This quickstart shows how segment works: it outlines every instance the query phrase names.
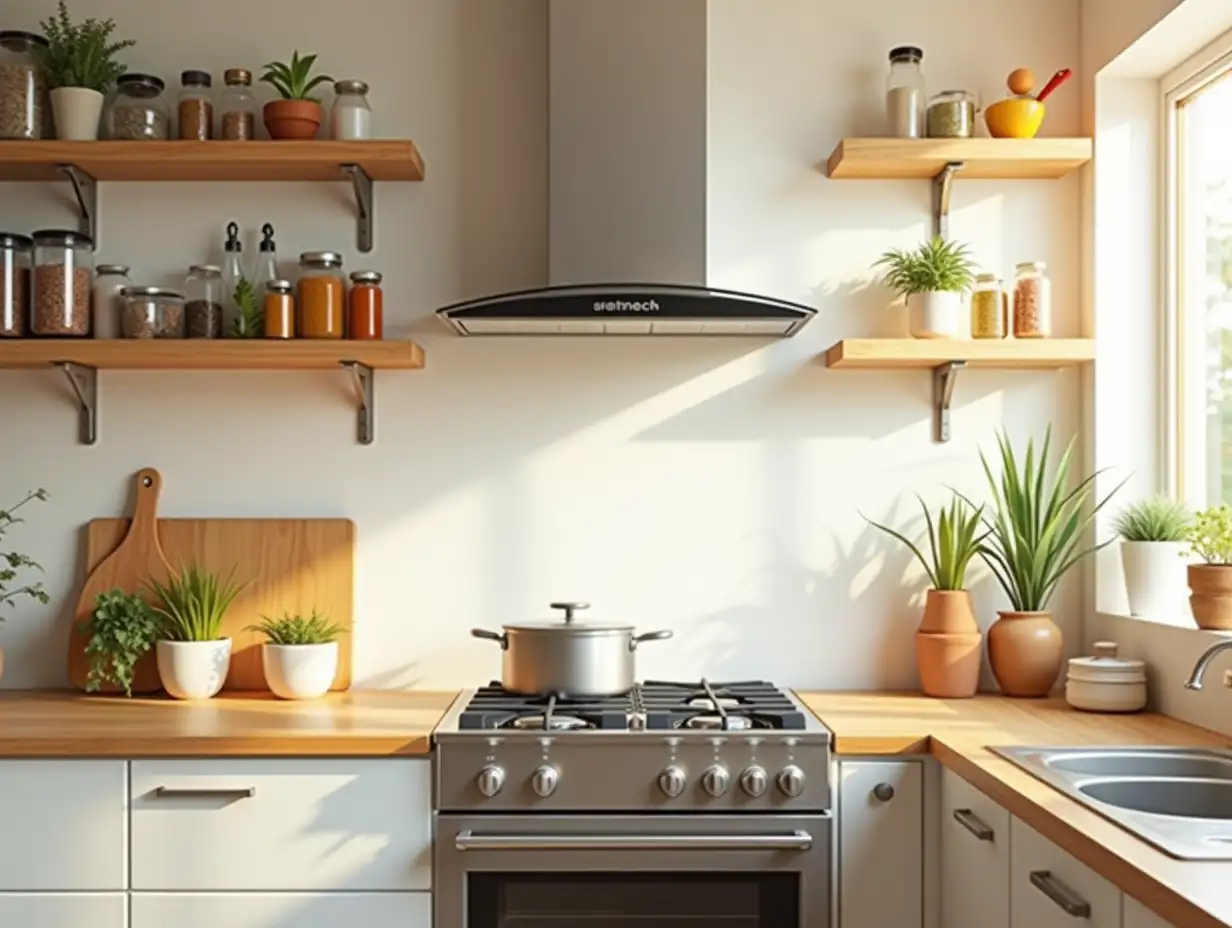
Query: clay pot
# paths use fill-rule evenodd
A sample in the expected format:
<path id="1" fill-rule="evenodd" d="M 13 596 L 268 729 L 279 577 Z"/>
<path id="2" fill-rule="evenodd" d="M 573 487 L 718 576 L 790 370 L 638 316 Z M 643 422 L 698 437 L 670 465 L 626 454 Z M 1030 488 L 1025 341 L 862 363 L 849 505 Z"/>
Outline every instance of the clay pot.
<path id="1" fill-rule="evenodd" d="M 976 694 L 981 663 L 981 647 L 982 635 L 978 631 L 969 633 L 943 634 L 916 632 L 916 656 L 922 691 L 928 696 L 938 698 L 970 698 Z"/>
<path id="2" fill-rule="evenodd" d="M 1003 693 L 1012 697 L 1044 697 L 1049 695 L 1058 677 L 1062 664 L 1062 632 L 1047 612 L 1024 612 L 1000 611 L 998 620 L 988 630 L 988 649 L 990 666 Z"/>
<path id="3" fill-rule="evenodd" d="M 917 631 L 922 633 L 952 635 L 978 633 L 979 629 L 971 604 L 970 595 L 967 591 L 946 591 L 931 589 L 926 593 L 926 602 L 921 623 Z"/>
<path id="4" fill-rule="evenodd" d="M 1214 630 L 1232 630 L 1232 565 L 1192 564 L 1187 570 L 1191 610 L 1199 628 Z"/>
<path id="5" fill-rule="evenodd" d="M 272 140 L 311 140 L 315 139 L 323 118 L 323 110 L 320 104 L 310 100 L 275 100 L 265 104 L 263 111 L 264 124 Z"/>

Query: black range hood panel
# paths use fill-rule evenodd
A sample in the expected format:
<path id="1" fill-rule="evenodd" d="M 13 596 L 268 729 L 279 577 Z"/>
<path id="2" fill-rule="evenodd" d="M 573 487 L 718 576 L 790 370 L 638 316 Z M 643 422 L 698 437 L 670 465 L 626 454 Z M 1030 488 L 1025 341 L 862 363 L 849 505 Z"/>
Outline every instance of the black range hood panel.
<path id="1" fill-rule="evenodd" d="M 601 284 L 576 286 L 560 286 L 513 292 L 455 304 L 438 310 L 436 315 L 462 336 L 507 335 L 710 335 L 791 337 L 816 314 L 814 308 L 762 296 L 704 287 L 655 284 Z"/>

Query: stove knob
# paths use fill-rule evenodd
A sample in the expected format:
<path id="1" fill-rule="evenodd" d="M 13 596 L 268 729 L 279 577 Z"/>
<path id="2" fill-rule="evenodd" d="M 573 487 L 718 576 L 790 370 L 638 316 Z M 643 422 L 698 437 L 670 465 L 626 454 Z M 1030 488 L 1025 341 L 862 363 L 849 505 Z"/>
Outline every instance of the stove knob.
<path id="1" fill-rule="evenodd" d="M 491 798 L 500 792 L 505 782 L 506 776 L 504 769 L 498 765 L 489 764 L 480 771 L 477 778 L 477 787 L 485 797 Z"/>
<path id="2" fill-rule="evenodd" d="M 747 768 L 742 774 L 740 780 L 741 787 L 745 794 L 752 798 L 759 798 L 764 795 L 768 787 L 768 778 L 765 770 L 760 766 L 755 765 Z"/>
<path id="3" fill-rule="evenodd" d="M 789 765 L 778 774 L 777 783 L 779 790 L 789 798 L 798 798 L 804 791 L 806 777 L 804 771 L 796 765 Z"/>
<path id="4" fill-rule="evenodd" d="M 702 784 L 705 791 L 713 798 L 719 798 L 727 791 L 730 780 L 728 770 L 720 764 L 715 764 L 708 768 L 702 775 Z"/>
<path id="5" fill-rule="evenodd" d="M 687 784 L 687 775 L 683 768 L 677 765 L 669 765 L 659 774 L 658 783 L 661 792 L 669 798 L 677 798 L 683 794 Z"/>
<path id="6" fill-rule="evenodd" d="M 560 777 L 559 772 L 553 765 L 545 764 L 537 768 L 532 775 L 531 784 L 534 791 L 540 798 L 546 798 L 552 795 L 558 786 Z"/>

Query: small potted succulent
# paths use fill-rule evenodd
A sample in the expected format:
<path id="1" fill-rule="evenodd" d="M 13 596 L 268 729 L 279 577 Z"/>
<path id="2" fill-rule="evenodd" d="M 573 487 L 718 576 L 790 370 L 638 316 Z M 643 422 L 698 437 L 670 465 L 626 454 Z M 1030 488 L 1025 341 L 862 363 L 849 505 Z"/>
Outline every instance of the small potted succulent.
<path id="1" fill-rule="evenodd" d="M 313 699 L 321 696 L 329 690 L 336 676 L 338 664 L 338 637 L 344 630 L 314 609 L 309 616 L 286 614 L 279 619 L 263 616 L 261 622 L 246 629 L 261 634 L 267 639 L 262 648 L 262 661 L 266 683 L 274 694 L 284 699 Z"/>
<path id="2" fill-rule="evenodd" d="M 1127 507 L 1118 514 L 1113 523 L 1114 530 L 1121 539 L 1121 556 L 1130 614 L 1134 616 L 1164 616 L 1176 609 L 1182 603 L 1185 589 L 1185 553 L 1190 514 L 1184 503 L 1164 496 L 1155 496 Z"/>
<path id="3" fill-rule="evenodd" d="M 26 583 L 11 589 L 9 584 L 17 580 L 19 572 L 25 569 L 41 570 L 40 565 L 28 556 L 15 551 L 0 551 L 0 607 L 14 608 L 18 599 L 31 599 L 45 606 L 51 601 L 41 582 Z M 33 500 L 45 501 L 49 495 L 42 488 L 27 494 L 23 499 L 8 509 L 0 509 L 0 542 L 8 531 L 25 520 L 14 514 Z M 3 651 L 0 649 L 0 676 L 3 672 Z M 4 621 L 4 614 L 0 609 L 0 622 Z"/>
<path id="4" fill-rule="evenodd" d="M 1232 629 L 1232 511 L 1226 503 L 1196 512 L 1188 529 L 1187 538 L 1191 552 L 1201 558 L 1203 563 L 1187 565 L 1191 610 L 1199 628 L 1224 631 Z"/>
<path id="5" fill-rule="evenodd" d="M 884 284 L 905 298 L 910 320 L 910 334 L 917 338 L 959 338 L 969 333 L 968 315 L 965 311 L 963 295 L 971 287 L 975 266 L 969 255 L 967 246 L 936 236 L 912 251 L 894 249 L 885 253 L 873 266 L 885 268 Z"/>
<path id="6" fill-rule="evenodd" d="M 135 45 L 134 40 L 110 41 L 116 23 L 110 18 L 101 21 L 91 17 L 75 24 L 70 18 L 64 0 L 60 0 L 57 14 L 41 23 L 48 45 L 37 47 L 37 53 L 48 77 L 56 137 L 62 140 L 97 140 L 105 93 L 127 69 L 115 59 L 118 53 Z"/>
<path id="7" fill-rule="evenodd" d="M 85 691 L 96 692 L 105 688 L 122 689 L 127 697 L 133 696 L 133 684 L 142 663 L 153 647 L 161 631 L 160 616 L 139 593 L 128 594 L 119 588 L 98 594 L 84 629 L 89 638 L 85 650 L 90 660 Z"/>
<path id="8" fill-rule="evenodd" d="M 151 578 L 147 586 L 160 602 L 154 608 L 162 619 L 160 637 L 156 644 L 156 656 L 159 675 L 165 689 L 171 696 L 181 699 L 204 699 L 212 697 L 222 688 L 229 671 L 232 639 L 221 637 L 221 626 L 227 611 L 244 587 L 195 565 L 189 565 L 173 573 L 165 585 Z"/>
<path id="9" fill-rule="evenodd" d="M 262 118 L 272 140 L 314 140 L 324 116 L 321 103 L 309 94 L 322 83 L 331 83 L 333 78 L 326 75 L 311 75 L 318 55 L 309 55 L 301 58 L 296 49 L 290 63 L 274 62 L 267 64 L 261 80 L 272 85 L 282 98 L 265 104 Z"/>

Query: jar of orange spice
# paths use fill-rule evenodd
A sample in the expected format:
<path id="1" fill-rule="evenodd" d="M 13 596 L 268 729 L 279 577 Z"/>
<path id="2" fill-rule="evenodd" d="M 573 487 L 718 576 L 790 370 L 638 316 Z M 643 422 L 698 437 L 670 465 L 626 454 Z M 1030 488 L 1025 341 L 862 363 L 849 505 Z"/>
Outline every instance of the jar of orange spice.
<path id="1" fill-rule="evenodd" d="M 374 340 L 383 338 L 383 291 L 381 287 L 382 275 L 376 271 L 366 270 L 353 272 L 351 276 L 352 285 L 349 296 L 348 337 L 352 339 L 367 340 Z"/>
<path id="2" fill-rule="evenodd" d="M 295 337 L 295 299 L 291 282 L 281 279 L 267 281 L 263 304 L 264 330 L 265 337 L 288 339 Z"/>
<path id="3" fill-rule="evenodd" d="M 299 263 L 300 275 L 298 309 L 298 335 L 303 338 L 340 339 L 344 337 L 346 309 L 345 302 L 345 286 L 342 268 L 343 260 L 339 253 L 324 251 L 302 253 Z"/>

